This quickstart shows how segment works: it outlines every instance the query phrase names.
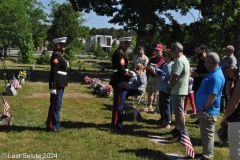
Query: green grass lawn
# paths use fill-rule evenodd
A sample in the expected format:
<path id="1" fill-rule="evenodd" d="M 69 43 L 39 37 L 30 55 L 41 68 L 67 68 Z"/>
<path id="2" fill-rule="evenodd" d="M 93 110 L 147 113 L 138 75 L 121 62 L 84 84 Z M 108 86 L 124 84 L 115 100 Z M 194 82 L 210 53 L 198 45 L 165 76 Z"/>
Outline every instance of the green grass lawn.
<path id="1" fill-rule="evenodd" d="M 80 75 L 69 75 L 69 85 L 65 90 L 61 113 L 61 125 L 63 129 L 61 132 L 57 133 L 46 132 L 45 127 L 45 123 L 47 116 L 49 104 L 48 77 L 50 66 L 35 65 L 35 70 L 32 74 L 31 79 L 26 81 L 18 92 L 17 96 L 4 96 L 11 107 L 10 114 L 15 117 L 11 128 L 0 126 L 0 154 L 10 156 L 16 157 L 20 155 L 20 159 L 31 155 L 39 157 L 31 159 L 43 159 L 43 156 L 49 156 L 56 157 L 63 160 L 153 160 L 163 160 L 168 159 L 163 155 L 166 153 L 174 153 L 186 155 L 184 147 L 178 142 L 173 142 L 170 144 L 158 144 L 149 140 L 149 135 L 161 135 L 169 139 L 168 131 L 163 131 L 159 129 L 156 120 L 161 117 L 157 114 L 153 114 L 141 112 L 144 121 L 138 122 L 133 122 L 131 118 L 125 118 L 124 124 L 128 130 L 116 130 L 110 129 L 112 97 L 98 97 L 89 87 L 89 85 L 82 83 Z M 194 123 L 195 119 L 191 119 L 187 115 L 186 125 L 196 153 L 201 153 L 201 142 L 199 130 Z M 99 72 L 99 69 L 91 68 L 91 65 L 87 64 L 86 70 L 80 72 L 93 78 L 101 78 L 107 85 L 112 72 Z M 221 146 L 218 141 L 217 135 L 215 139 L 214 159 L 219 160 L 227 160 L 229 153 L 228 146 Z M 11 61 L 7 61 L 8 72 L 11 78 L 13 72 L 17 77 L 19 70 L 28 69 L 31 65 L 21 64 L 16 64 Z M 5 93 L 4 81 L 1 73 L 0 78 L 0 91 Z M 221 116 L 219 116 L 216 128 L 218 130 Z M 138 107 L 142 109 L 146 106 L 142 104 Z M 4 109 L 0 109 L 1 114 Z"/>

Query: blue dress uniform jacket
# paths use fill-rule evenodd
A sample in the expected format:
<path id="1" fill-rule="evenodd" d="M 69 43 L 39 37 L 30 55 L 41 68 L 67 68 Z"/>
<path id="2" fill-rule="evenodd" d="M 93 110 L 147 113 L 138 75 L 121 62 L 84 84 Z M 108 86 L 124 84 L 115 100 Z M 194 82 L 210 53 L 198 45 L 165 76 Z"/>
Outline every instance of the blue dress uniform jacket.
<path id="1" fill-rule="evenodd" d="M 128 60 L 126 56 L 126 55 L 123 50 L 119 47 L 114 53 L 112 57 L 112 64 L 114 72 L 113 73 L 109 84 L 114 87 L 119 86 L 120 88 L 124 88 L 128 89 L 128 85 L 130 77 L 129 78 L 128 72 L 128 68 L 127 70 L 128 64 Z"/>
<path id="2" fill-rule="evenodd" d="M 64 58 L 59 52 L 55 50 L 52 55 L 50 62 L 51 62 L 50 78 L 49 85 L 49 89 L 54 89 L 56 90 L 56 94 L 50 94 L 50 103 L 47 120 L 46 124 L 47 130 L 48 131 L 59 131 L 60 129 L 60 112 L 62 104 L 62 99 L 65 87 L 68 85 L 67 80 L 67 63 Z"/>
<path id="3" fill-rule="evenodd" d="M 124 102 L 126 97 L 127 91 L 129 84 L 129 80 L 130 78 L 127 67 L 128 65 L 128 61 L 126 56 L 123 50 L 119 47 L 114 53 L 112 57 L 112 59 L 113 73 L 109 84 L 113 87 L 114 92 L 114 96 L 112 114 L 112 118 L 111 127 L 116 128 L 122 128 L 123 114 Z"/>
<path id="4" fill-rule="evenodd" d="M 68 86 L 67 77 L 67 75 L 61 74 L 61 72 L 66 72 L 67 74 L 67 63 L 63 56 L 57 51 L 54 51 L 51 58 L 50 62 L 51 66 L 50 77 L 49 85 L 49 89 L 56 89 L 58 87 L 64 87 Z M 59 74 L 58 72 L 59 70 L 60 72 Z"/>

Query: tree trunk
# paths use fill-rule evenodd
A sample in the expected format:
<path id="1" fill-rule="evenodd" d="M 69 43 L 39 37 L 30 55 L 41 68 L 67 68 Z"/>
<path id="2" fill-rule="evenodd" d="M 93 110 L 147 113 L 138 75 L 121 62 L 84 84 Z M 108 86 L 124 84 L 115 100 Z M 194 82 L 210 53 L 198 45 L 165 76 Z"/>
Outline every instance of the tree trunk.
<path id="1" fill-rule="evenodd" d="M 235 33 L 234 40 L 234 49 L 235 47 L 234 56 L 236 57 L 237 61 L 237 66 L 239 66 L 239 61 L 238 62 L 239 57 L 240 49 L 239 43 L 240 45 L 240 11 L 238 11 L 236 19 Z M 239 67 L 237 68 L 237 72 L 234 73 L 236 73 L 235 77 L 236 76 L 238 80 L 239 76 Z"/>
<path id="2" fill-rule="evenodd" d="M 3 49 L 4 53 L 4 57 L 7 57 L 7 45 L 4 45 Z"/>
<path id="3" fill-rule="evenodd" d="M 137 36 L 136 45 L 136 49 L 135 49 L 136 51 L 139 46 L 143 46 L 143 48 L 146 44 L 145 38 L 146 34 L 146 25 L 147 27 L 145 20 L 144 21 L 144 16 L 141 14 L 139 14 L 139 20 L 138 27 Z"/>

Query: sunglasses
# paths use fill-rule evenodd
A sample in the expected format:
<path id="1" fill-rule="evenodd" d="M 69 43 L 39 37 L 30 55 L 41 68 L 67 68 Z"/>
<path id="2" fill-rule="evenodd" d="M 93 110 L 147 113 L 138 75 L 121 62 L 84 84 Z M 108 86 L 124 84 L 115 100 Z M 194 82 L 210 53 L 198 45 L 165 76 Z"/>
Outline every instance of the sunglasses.
<path id="1" fill-rule="evenodd" d="M 152 54 L 153 56 L 157 54 Z"/>
<path id="2" fill-rule="evenodd" d="M 65 43 L 60 43 L 60 45 L 63 45 L 61 46 L 66 47 L 67 44 Z"/>

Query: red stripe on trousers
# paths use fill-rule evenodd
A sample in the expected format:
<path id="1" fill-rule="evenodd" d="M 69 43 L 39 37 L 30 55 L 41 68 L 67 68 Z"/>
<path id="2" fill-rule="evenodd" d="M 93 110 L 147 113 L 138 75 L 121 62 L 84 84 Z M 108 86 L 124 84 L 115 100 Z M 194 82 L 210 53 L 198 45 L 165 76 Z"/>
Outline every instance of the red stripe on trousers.
<path id="1" fill-rule="evenodd" d="M 53 104 L 51 101 L 52 107 L 51 105 L 52 109 L 50 113 L 50 120 L 49 123 L 50 121 L 49 128 L 51 131 L 52 129 L 52 119 L 54 114 L 54 110 L 56 106 L 56 98 L 57 94 L 55 94 L 53 98 Z"/>
<path id="2" fill-rule="evenodd" d="M 120 96 L 121 88 L 119 88 L 118 98 L 116 110 L 114 122 L 114 126 L 116 126 L 118 114 L 118 110 L 120 102 Z"/>

